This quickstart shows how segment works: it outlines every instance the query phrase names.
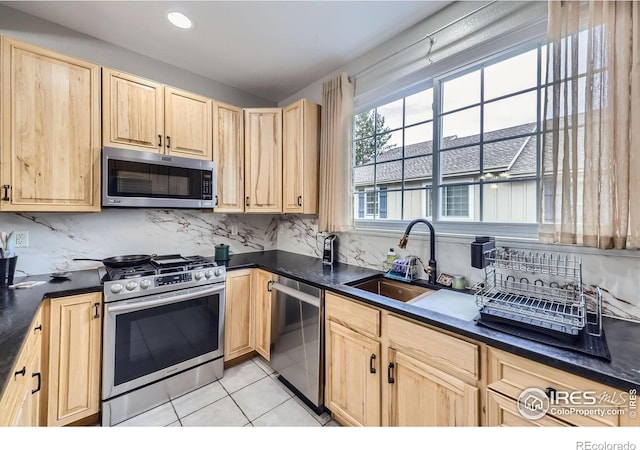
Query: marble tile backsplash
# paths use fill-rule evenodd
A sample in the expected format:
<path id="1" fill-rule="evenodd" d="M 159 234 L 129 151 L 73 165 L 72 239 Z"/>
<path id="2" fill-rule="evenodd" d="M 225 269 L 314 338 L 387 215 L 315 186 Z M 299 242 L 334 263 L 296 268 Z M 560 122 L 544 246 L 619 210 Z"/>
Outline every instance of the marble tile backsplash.
<path id="1" fill-rule="evenodd" d="M 640 257 L 596 254 L 575 255 L 582 259 L 583 279 L 588 291 L 595 290 L 595 286 L 600 287 L 603 295 L 603 315 L 632 320 L 640 322 L 640 294 L 638 294 L 638 281 L 640 277 Z M 338 249 L 339 261 L 384 271 L 383 262 L 390 247 L 394 249 L 401 258 L 412 252 L 428 264 L 429 254 L 429 241 L 426 235 L 411 235 L 406 250 L 398 249 L 398 243 L 402 233 L 394 236 L 379 232 L 359 232 L 339 233 L 338 240 Z M 323 237 L 317 233 L 317 216 L 308 216 L 285 215 L 281 220 L 278 228 L 277 249 L 320 257 Z M 438 273 L 460 274 L 465 276 L 468 287 L 484 279 L 484 270 L 471 268 L 470 243 L 473 239 L 441 237 L 436 240 L 436 256 Z M 420 232 L 419 223 L 413 231 Z M 507 245 L 498 241 L 497 245 Z M 524 243 L 519 248 L 527 248 Z M 557 254 L 558 249 L 550 249 Z M 426 273 L 419 277 L 426 278 Z"/>
<path id="2" fill-rule="evenodd" d="M 101 262 L 73 261 L 73 258 L 89 258 L 102 259 L 112 256 L 132 254 L 173 254 L 214 256 L 214 245 L 223 243 L 230 245 L 230 253 L 240 253 L 276 249 L 279 216 L 266 215 L 238 215 L 216 214 L 194 210 L 118 209 L 106 209 L 99 213 L 91 214 L 46 214 L 0 213 L 0 230 L 29 231 L 29 247 L 16 249 L 18 258 L 16 275 L 48 273 L 58 271 L 87 269 L 100 266 Z M 237 235 L 232 234 L 232 225 L 237 226 Z"/>
<path id="3" fill-rule="evenodd" d="M 133 209 L 107 209 L 97 214 L 0 213 L 0 231 L 29 231 L 29 247 L 15 249 L 18 256 L 17 275 L 50 273 L 56 271 L 88 269 L 100 266 L 101 262 L 73 261 L 73 257 L 102 259 L 111 256 L 131 254 L 178 254 L 213 256 L 215 244 L 229 244 L 231 254 L 276 249 L 317 257 L 321 257 L 323 236 L 317 232 L 317 216 L 301 215 L 288 215 L 214 214 L 195 210 Z M 640 297 L 637 285 L 640 272 L 640 257 L 594 254 L 581 254 L 583 265 L 583 280 L 589 286 L 599 286 L 603 292 L 604 314 L 640 322 Z M 426 263 L 429 257 L 429 241 L 426 235 L 420 235 L 416 226 L 405 250 L 398 249 L 398 243 L 401 233 L 396 236 L 380 232 L 358 232 L 340 233 L 338 239 L 338 261 L 350 264 L 382 270 L 387 251 L 393 247 L 401 258 L 411 253 L 417 255 Z M 437 239 L 436 256 L 439 272 L 465 275 L 468 286 L 484 279 L 484 271 L 470 267 L 470 239 L 443 237 Z M 237 234 L 231 233 L 237 227 Z"/>

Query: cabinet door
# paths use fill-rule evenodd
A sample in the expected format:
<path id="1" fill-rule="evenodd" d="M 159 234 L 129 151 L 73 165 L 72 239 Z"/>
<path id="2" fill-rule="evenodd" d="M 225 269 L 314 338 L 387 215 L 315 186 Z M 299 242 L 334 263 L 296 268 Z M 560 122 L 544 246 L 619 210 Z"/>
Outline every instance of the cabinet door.
<path id="1" fill-rule="evenodd" d="M 108 146 L 159 153 L 164 153 L 165 140 L 164 135 L 164 85 L 140 77 L 106 68 L 102 68 L 103 126 L 103 145 Z"/>
<path id="2" fill-rule="evenodd" d="M 255 269 L 255 282 L 254 286 L 255 304 L 255 349 L 265 360 L 270 360 L 271 332 L 271 325 L 272 321 L 271 310 L 271 302 L 272 296 L 271 292 L 268 288 L 268 284 L 272 277 L 271 273 L 263 270 Z"/>
<path id="3" fill-rule="evenodd" d="M 224 333 L 225 337 L 224 348 L 224 360 L 225 362 L 253 351 L 253 347 L 255 339 L 254 334 L 254 317 L 255 312 L 252 281 L 253 268 L 228 272 L 226 278 L 225 307 L 225 326 Z"/>
<path id="4" fill-rule="evenodd" d="M 318 210 L 318 184 L 319 126 L 319 105 L 308 100 L 303 99 L 283 108 L 283 212 L 290 213 L 317 214 Z"/>
<path id="5" fill-rule="evenodd" d="M 212 161 L 212 99 L 203 96 L 169 87 L 165 87 L 165 154 Z"/>
<path id="6" fill-rule="evenodd" d="M 244 212 L 244 152 L 243 109 L 220 102 L 213 101 L 213 160 L 216 164 L 217 174 L 217 195 L 215 207 L 215 211 L 228 213 L 235 212 Z"/>
<path id="7" fill-rule="evenodd" d="M 326 323 L 326 344 L 325 348 L 326 368 L 325 404 L 340 421 L 352 426 L 380 426 L 380 343 L 353 331 L 329 319 Z"/>
<path id="8" fill-rule="evenodd" d="M 282 212 L 282 108 L 277 108 L 245 109 L 245 212 L 277 213 Z"/>
<path id="9" fill-rule="evenodd" d="M 389 426 L 479 426 L 479 393 L 478 389 L 453 376 L 393 349 L 389 349 L 389 364 L 386 383 L 389 390 Z"/>
<path id="10" fill-rule="evenodd" d="M 0 209 L 4 211 L 98 211 L 100 207 L 100 127 L 99 66 L 4 37 L 2 37 L 1 97 L 1 149 L 0 158 L 2 185 L 8 185 L 8 200 L 0 201 Z"/>
<path id="11" fill-rule="evenodd" d="M 19 356 L 15 364 L 3 395 L 0 401 L 0 426 L 26 426 L 31 427 L 40 425 L 40 395 L 43 379 L 41 369 L 42 329 L 42 315 L 39 309 L 30 327 L 30 331 L 23 345 Z"/>
<path id="12" fill-rule="evenodd" d="M 102 293 L 90 293 L 50 300 L 49 368 L 47 426 L 66 425 L 99 412 L 100 361 L 102 310 Z"/>

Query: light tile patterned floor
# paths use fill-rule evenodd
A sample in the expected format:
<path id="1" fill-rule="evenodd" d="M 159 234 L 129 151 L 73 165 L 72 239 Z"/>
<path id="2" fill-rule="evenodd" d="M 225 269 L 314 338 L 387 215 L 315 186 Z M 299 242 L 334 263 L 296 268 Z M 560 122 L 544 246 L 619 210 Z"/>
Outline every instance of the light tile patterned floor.
<path id="1" fill-rule="evenodd" d="M 278 380 L 277 376 L 261 358 L 257 357 L 226 370 L 222 379 L 130 419 L 117 425 L 133 427 L 152 426 L 160 427 L 169 426 L 195 427 L 214 426 L 231 427 L 235 426 L 274 427 L 280 426 L 303 427 L 339 426 L 326 412 L 318 416 Z"/>

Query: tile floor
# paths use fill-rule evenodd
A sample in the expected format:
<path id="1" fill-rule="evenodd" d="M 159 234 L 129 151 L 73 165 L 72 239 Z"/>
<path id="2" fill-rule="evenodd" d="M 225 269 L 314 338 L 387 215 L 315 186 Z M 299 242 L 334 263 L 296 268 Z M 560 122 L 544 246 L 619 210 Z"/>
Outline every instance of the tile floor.
<path id="1" fill-rule="evenodd" d="M 273 427 L 281 426 L 302 427 L 340 426 L 326 412 L 318 416 L 277 379 L 277 375 L 260 358 L 256 357 L 226 370 L 222 379 L 171 401 L 119 424 L 118 427 L 169 426 L 196 427 L 215 426 L 232 427 L 236 426 Z"/>

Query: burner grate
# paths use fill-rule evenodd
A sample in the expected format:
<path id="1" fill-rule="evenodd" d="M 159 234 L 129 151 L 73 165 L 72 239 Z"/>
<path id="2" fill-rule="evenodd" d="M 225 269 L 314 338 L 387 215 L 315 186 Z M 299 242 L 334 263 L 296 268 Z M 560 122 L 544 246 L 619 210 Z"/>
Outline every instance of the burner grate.
<path id="1" fill-rule="evenodd" d="M 180 255 L 175 254 L 171 255 L 155 256 L 149 263 L 125 267 L 114 268 L 106 267 L 106 274 L 101 281 L 112 281 L 135 278 L 159 274 L 168 274 L 218 266 L 213 259 L 200 256 L 192 256 L 184 257 Z"/>

